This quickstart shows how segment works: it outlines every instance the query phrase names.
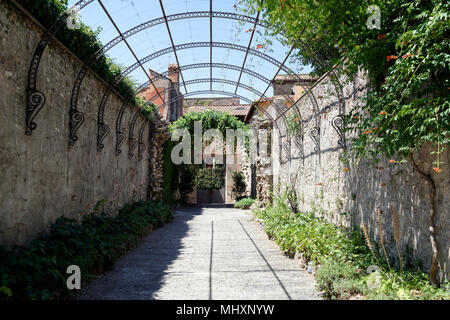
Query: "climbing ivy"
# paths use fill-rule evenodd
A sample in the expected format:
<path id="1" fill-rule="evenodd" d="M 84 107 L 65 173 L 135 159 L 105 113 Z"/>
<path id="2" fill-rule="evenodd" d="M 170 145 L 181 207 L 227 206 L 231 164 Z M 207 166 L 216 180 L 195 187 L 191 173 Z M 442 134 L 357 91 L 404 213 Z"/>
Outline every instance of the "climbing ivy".
<path id="1" fill-rule="evenodd" d="M 232 129 L 236 130 L 240 129 L 244 130 L 248 130 L 248 126 L 237 118 L 228 113 L 214 110 L 208 110 L 201 112 L 188 112 L 181 118 L 171 124 L 171 130 L 180 129 L 187 129 L 192 135 L 194 132 L 194 123 L 199 120 L 202 124 L 203 134 L 206 130 L 213 129 L 218 129 L 225 138 L 227 129 Z"/>
<path id="2" fill-rule="evenodd" d="M 300 133 L 301 125 L 301 120 L 299 116 L 295 115 L 291 115 L 287 117 L 287 129 L 292 135 L 296 135 Z"/>
<path id="3" fill-rule="evenodd" d="M 56 34 L 56 38 L 61 41 L 64 45 L 80 59 L 86 62 L 103 46 L 98 36 L 102 29 L 93 30 L 81 22 L 80 27 L 75 29 L 70 29 L 65 25 L 60 28 Z M 23 7 L 45 27 L 50 28 L 55 21 L 68 9 L 68 4 L 67 0 L 21 0 L 19 4 Z M 105 55 L 102 55 L 95 63 L 92 67 L 93 71 L 109 84 L 112 84 L 114 79 L 120 74 L 123 68 Z M 129 99 L 133 104 L 137 104 L 133 94 L 137 86 L 133 79 L 126 77 L 119 84 L 115 89 L 124 97 Z"/>

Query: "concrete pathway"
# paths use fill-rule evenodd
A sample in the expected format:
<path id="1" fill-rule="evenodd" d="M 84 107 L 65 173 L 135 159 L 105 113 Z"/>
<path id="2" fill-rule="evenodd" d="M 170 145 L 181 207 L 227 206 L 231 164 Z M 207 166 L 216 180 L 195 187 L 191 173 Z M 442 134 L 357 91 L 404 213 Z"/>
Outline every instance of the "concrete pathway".
<path id="1" fill-rule="evenodd" d="M 82 290 L 80 299 L 200 299 L 278 299 L 282 300 L 295 299 L 320 299 L 314 288 L 315 284 L 313 276 L 302 270 L 298 263 L 283 255 L 276 244 L 270 240 L 249 211 L 228 208 L 212 207 L 205 208 L 190 207 L 177 210 L 174 221 L 153 232 L 142 242 L 140 246 L 123 257 L 116 263 L 113 270 L 106 273 Z"/>

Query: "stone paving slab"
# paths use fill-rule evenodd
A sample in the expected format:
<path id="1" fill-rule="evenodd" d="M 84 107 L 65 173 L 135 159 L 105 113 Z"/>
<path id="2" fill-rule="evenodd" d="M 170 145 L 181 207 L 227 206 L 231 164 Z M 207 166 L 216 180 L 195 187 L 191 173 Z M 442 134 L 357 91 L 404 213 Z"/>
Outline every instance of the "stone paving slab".
<path id="1" fill-rule="evenodd" d="M 276 244 L 270 240 L 260 226 L 253 219 L 252 214 L 248 211 L 230 208 L 210 207 L 206 208 L 196 207 L 189 207 L 176 211 L 174 221 L 153 232 L 136 248 L 117 261 L 112 270 L 105 273 L 80 292 L 79 299 L 122 299 L 129 300 L 166 299 L 181 300 L 234 299 L 238 300 L 243 299 L 255 300 L 320 299 L 320 295 L 315 289 L 314 277 L 302 269 L 298 263 L 282 254 Z"/>

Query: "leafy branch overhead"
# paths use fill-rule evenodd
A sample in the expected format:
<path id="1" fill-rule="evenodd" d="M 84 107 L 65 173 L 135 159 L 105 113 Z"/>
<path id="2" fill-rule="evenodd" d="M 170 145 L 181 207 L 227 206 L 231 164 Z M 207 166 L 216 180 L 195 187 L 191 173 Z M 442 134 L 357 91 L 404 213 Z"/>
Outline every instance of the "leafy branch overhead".
<path id="1" fill-rule="evenodd" d="M 450 141 L 450 111 L 449 88 L 450 42 L 448 42 L 450 2 L 440 0 L 425 1 L 421 0 L 364 1 L 356 0 L 343 1 L 337 0 L 322 1 L 288 0 L 283 1 L 275 0 L 240 0 L 241 7 L 250 15 L 262 8 L 264 22 L 274 28 L 272 35 L 279 34 L 283 31 L 286 38 L 285 42 L 296 43 L 298 47 L 297 57 L 302 62 L 313 66 L 316 73 L 323 74 L 337 64 L 343 64 L 345 72 L 350 78 L 362 69 L 367 73 L 371 81 L 371 90 L 361 110 L 353 110 L 347 117 L 347 129 L 357 131 L 358 135 L 353 144 L 357 155 L 370 157 L 391 156 L 398 153 L 405 158 L 426 143 L 432 143 L 435 147 L 434 172 L 440 172 L 441 162 L 439 156 Z M 381 29 L 367 27 L 367 22 L 371 15 L 369 8 L 372 4 L 380 7 Z"/>

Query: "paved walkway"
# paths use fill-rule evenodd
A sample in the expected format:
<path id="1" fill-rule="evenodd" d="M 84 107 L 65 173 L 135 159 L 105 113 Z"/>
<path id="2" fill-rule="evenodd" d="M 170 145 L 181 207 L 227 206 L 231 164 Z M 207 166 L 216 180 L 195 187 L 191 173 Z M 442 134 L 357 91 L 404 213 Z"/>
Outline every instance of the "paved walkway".
<path id="1" fill-rule="evenodd" d="M 297 262 L 288 258 L 282 254 L 276 244 L 270 240 L 257 222 L 253 221 L 251 212 L 242 210 L 216 207 L 210 208 L 191 207 L 177 210 L 174 221 L 153 232 L 142 242 L 140 246 L 123 257 L 116 263 L 113 270 L 106 273 L 89 285 L 80 295 L 81 299 L 253 299 L 318 299 L 319 295 L 314 288 L 315 284 L 313 276 L 302 270 Z"/>

